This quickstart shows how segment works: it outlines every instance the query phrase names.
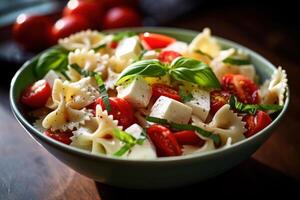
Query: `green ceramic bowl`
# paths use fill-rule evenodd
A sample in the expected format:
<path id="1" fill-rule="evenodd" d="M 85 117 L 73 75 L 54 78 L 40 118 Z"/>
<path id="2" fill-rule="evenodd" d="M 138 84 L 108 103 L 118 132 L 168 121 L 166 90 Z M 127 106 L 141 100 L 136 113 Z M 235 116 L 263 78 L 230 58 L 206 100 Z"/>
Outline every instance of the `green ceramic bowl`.
<path id="1" fill-rule="evenodd" d="M 287 109 L 289 100 L 289 92 L 287 92 L 287 98 L 283 109 L 276 119 L 266 128 L 254 136 L 232 145 L 231 147 L 204 153 L 200 155 L 195 154 L 191 155 L 177 157 L 159 158 L 155 160 L 130 160 L 109 156 L 102 156 L 94 155 L 74 147 L 62 144 L 44 135 L 33 127 L 25 118 L 21 111 L 19 100 L 20 93 L 26 86 L 37 80 L 33 72 L 36 58 L 25 63 L 12 79 L 10 93 L 10 101 L 13 113 L 17 119 L 27 132 L 42 146 L 61 161 L 78 172 L 97 181 L 111 185 L 129 188 L 142 188 L 147 189 L 162 188 L 180 186 L 197 182 L 204 180 L 222 173 L 246 159 L 257 150 L 277 126 L 282 118 Z M 250 56 L 262 81 L 270 77 L 275 68 L 271 63 L 261 56 L 254 52 L 242 46 L 230 41 L 221 38 L 217 38 L 220 44 L 225 47 L 231 47 L 240 48 L 246 51 Z M 150 28 L 133 28 L 129 30 L 138 32 L 142 32 L 146 31 L 167 34 L 183 41 L 189 42 L 199 33 L 194 31 L 170 28 Z"/>

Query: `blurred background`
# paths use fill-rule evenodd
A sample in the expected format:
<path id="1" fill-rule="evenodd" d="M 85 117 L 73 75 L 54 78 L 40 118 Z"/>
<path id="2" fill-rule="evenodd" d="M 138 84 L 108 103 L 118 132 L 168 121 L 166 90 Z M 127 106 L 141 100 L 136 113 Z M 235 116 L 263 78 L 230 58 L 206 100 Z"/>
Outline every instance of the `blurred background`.
<path id="1" fill-rule="evenodd" d="M 89 5 L 74 11 L 75 5 L 84 0 L 80 0 L 69 3 L 65 0 L 0 0 L 0 67 L 2 76 L 0 80 L 0 199 L 114 199 L 140 197 L 142 192 L 122 190 L 102 185 L 78 174 L 65 166 L 40 147 L 25 133 L 13 117 L 9 108 L 8 93 L 10 81 L 17 69 L 27 60 L 36 54 L 54 43 L 60 37 L 82 29 L 91 28 L 100 30 L 112 28 L 132 26 L 163 26 L 184 28 L 200 31 L 205 27 L 210 27 L 213 34 L 229 39 L 246 46 L 264 56 L 276 66 L 281 65 L 287 70 L 292 97 L 287 116 L 269 140 L 248 160 L 226 174 L 204 183 L 179 190 L 159 191 L 147 196 L 153 198 L 163 194 L 173 194 L 173 199 L 184 198 L 188 195 L 195 195 L 199 188 L 212 192 L 215 196 L 230 195 L 233 188 L 238 188 L 240 192 L 249 195 L 257 193 L 280 194 L 297 194 L 299 188 L 300 172 L 300 142 L 299 131 L 300 95 L 298 91 L 300 87 L 299 76 L 299 62 L 300 36 L 299 7 L 291 0 L 280 1 L 230 0 L 216 1 L 210 0 L 86 0 L 90 2 L 100 2 L 101 5 Z M 71 19 L 75 12 L 84 19 Z M 219 193 L 211 189 L 216 187 L 220 189 Z M 43 16 L 34 19 L 27 16 Z"/>

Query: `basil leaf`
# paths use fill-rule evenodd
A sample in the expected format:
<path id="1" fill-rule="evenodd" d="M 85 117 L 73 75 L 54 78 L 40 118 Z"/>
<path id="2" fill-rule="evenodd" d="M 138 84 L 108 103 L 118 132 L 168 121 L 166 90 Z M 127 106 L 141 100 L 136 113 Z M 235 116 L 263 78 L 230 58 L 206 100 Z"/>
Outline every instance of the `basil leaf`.
<path id="1" fill-rule="evenodd" d="M 210 67 L 206 64 L 200 61 L 193 59 L 181 57 L 180 57 L 176 59 L 171 63 L 170 75 L 175 79 L 180 81 L 184 81 L 191 82 L 206 88 L 220 88 L 220 84 L 217 78 Z"/>
<path id="2" fill-rule="evenodd" d="M 118 42 L 123 39 L 126 38 L 131 37 L 137 35 L 137 34 L 136 32 L 128 31 L 123 31 L 125 32 L 120 32 L 114 35 L 112 39 L 112 41 L 117 42 Z"/>
<path id="3" fill-rule="evenodd" d="M 283 106 L 282 106 L 275 104 L 244 104 L 238 101 L 236 97 L 237 96 L 232 95 L 230 98 L 229 103 L 231 109 L 234 109 L 240 112 L 244 113 L 248 113 L 253 115 L 258 111 L 256 110 L 270 111 L 277 112 L 281 110 L 282 110 Z"/>
<path id="4" fill-rule="evenodd" d="M 106 47 L 107 45 L 105 42 L 104 44 L 100 44 L 100 45 L 92 49 L 95 51 L 96 52 L 101 49 Z"/>
<path id="5" fill-rule="evenodd" d="M 179 94 L 181 98 L 181 100 L 185 103 L 191 101 L 193 99 L 193 95 L 190 93 L 186 94 L 188 93 L 182 88 L 184 87 L 180 87 L 179 90 Z"/>
<path id="6" fill-rule="evenodd" d="M 193 52 L 198 53 L 201 55 L 208 57 L 209 59 L 213 59 L 213 57 L 208 54 L 204 52 L 199 49 L 198 49 Z"/>
<path id="7" fill-rule="evenodd" d="M 38 78 L 41 78 L 46 75 L 48 71 L 52 69 L 53 70 L 60 72 L 66 70 L 68 65 L 68 52 L 65 50 L 61 48 L 53 48 L 43 53 L 38 59 L 38 60 L 37 64 L 35 68 L 35 72 Z"/>
<path id="8" fill-rule="evenodd" d="M 167 125 L 172 129 L 176 130 L 177 131 L 190 130 L 194 131 L 204 137 L 211 138 L 218 147 L 221 143 L 221 141 L 220 136 L 212 133 L 193 125 L 187 124 L 179 124 L 171 122 L 169 122 L 165 119 L 158 118 L 154 117 L 147 116 L 146 119 L 147 121 L 163 125 Z"/>
<path id="9" fill-rule="evenodd" d="M 165 75 L 167 72 L 167 70 L 165 66 L 157 60 L 153 59 L 154 60 L 144 60 L 135 62 L 130 65 L 124 69 L 120 75 L 118 81 L 115 83 L 118 85 L 134 77 L 139 75 L 142 76 L 153 77 L 157 77 Z"/>
<path id="10" fill-rule="evenodd" d="M 250 60 L 241 59 L 229 57 L 225 59 L 221 62 L 228 64 L 235 65 L 247 65 L 251 64 Z"/>

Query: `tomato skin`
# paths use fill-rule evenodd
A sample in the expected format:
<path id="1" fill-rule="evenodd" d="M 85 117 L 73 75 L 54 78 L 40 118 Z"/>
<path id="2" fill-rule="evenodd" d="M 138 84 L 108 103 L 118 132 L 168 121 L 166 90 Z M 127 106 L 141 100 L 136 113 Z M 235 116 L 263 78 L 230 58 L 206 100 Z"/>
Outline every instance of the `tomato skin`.
<path id="1" fill-rule="evenodd" d="M 152 33 L 145 32 L 140 34 L 140 38 L 142 41 L 146 49 L 149 50 L 163 48 L 176 41 L 176 39 L 165 35 L 160 34 Z"/>
<path id="2" fill-rule="evenodd" d="M 125 6 L 121 7 L 115 7 L 109 10 L 108 11 L 105 16 L 104 19 L 103 26 L 105 29 L 109 29 L 125 27 L 141 26 L 142 24 L 141 18 L 139 14 L 133 9 L 129 7 L 123 7 Z"/>
<path id="3" fill-rule="evenodd" d="M 155 125 L 151 125 L 147 130 L 147 133 L 153 143 L 156 148 L 156 149 L 158 156 L 164 157 L 167 156 L 178 156 L 182 154 L 182 150 L 175 137 L 169 129 L 163 126 L 157 124 L 153 124 Z"/>
<path id="4" fill-rule="evenodd" d="M 243 117 L 243 121 L 247 123 L 246 124 L 247 132 L 244 133 L 245 137 L 247 137 L 247 138 L 255 134 L 263 129 L 267 126 L 272 122 L 272 120 L 268 114 L 266 112 L 262 111 L 256 111 L 258 112 L 254 115 L 247 115 Z"/>
<path id="5" fill-rule="evenodd" d="M 138 5 L 138 1 L 140 0 L 101 0 L 99 1 L 103 1 L 104 6 L 108 9 L 119 6 L 137 7 Z"/>
<path id="6" fill-rule="evenodd" d="M 134 115 L 134 111 L 131 105 L 125 100 L 121 98 L 115 97 L 109 97 L 109 101 L 111 106 L 111 110 L 110 110 L 109 114 L 112 115 L 115 120 L 118 120 L 118 124 L 122 126 L 124 127 L 122 128 L 128 128 L 128 127 L 136 122 Z M 102 98 L 98 98 L 95 103 L 94 106 L 94 110 L 98 104 L 103 108 L 101 109 L 106 109 L 103 101 Z"/>
<path id="7" fill-rule="evenodd" d="M 38 108 L 43 107 L 46 103 L 51 94 L 51 88 L 49 84 L 44 80 L 39 80 L 25 89 L 21 96 L 21 100 L 20 98 L 21 103 L 29 107 L 34 108 Z"/>
<path id="8" fill-rule="evenodd" d="M 76 15 L 72 16 L 67 16 L 60 19 L 55 23 L 52 29 L 52 38 L 54 42 L 57 42 L 59 38 L 64 38 L 70 35 L 79 31 L 88 29 L 90 26 L 87 20 L 79 16 L 74 16 Z"/>
<path id="9" fill-rule="evenodd" d="M 152 85 L 152 97 L 155 102 L 160 96 L 165 96 L 173 99 L 179 101 L 181 101 L 181 98 L 177 91 L 169 86 L 164 84 L 158 83 L 156 83 Z"/>
<path id="10" fill-rule="evenodd" d="M 248 78 L 242 75 L 238 74 L 226 74 L 226 75 L 222 77 L 221 85 L 223 90 L 230 92 L 232 94 L 236 95 L 239 101 L 243 103 L 250 104 L 258 104 L 259 102 L 258 88 L 254 82 Z"/>
<path id="11" fill-rule="evenodd" d="M 115 49 L 117 48 L 118 44 L 118 42 L 114 41 L 113 40 L 110 44 L 110 48 Z"/>
<path id="12" fill-rule="evenodd" d="M 215 90 L 211 92 L 210 93 L 210 108 L 211 106 L 210 112 L 211 114 L 215 114 L 221 107 L 229 102 L 230 96 L 231 96 L 229 92 L 224 91 L 220 90 Z"/>
<path id="13" fill-rule="evenodd" d="M 22 14 L 18 16 L 16 21 L 13 27 L 13 36 L 16 41 L 25 49 L 31 51 L 38 51 L 48 47 L 52 44 L 51 41 L 51 29 L 53 25 L 53 24 L 52 20 L 48 17 L 44 16 L 33 16 Z"/>
<path id="14" fill-rule="evenodd" d="M 73 135 L 71 131 L 63 131 L 65 132 L 59 131 L 54 131 L 54 132 L 50 130 L 48 130 L 44 132 L 44 134 L 53 139 L 68 145 L 71 144 L 72 140 L 69 138 L 73 136 Z"/>
<path id="15" fill-rule="evenodd" d="M 101 26 L 103 17 L 104 15 L 104 9 L 102 1 L 84 0 L 86 1 L 74 0 L 70 0 L 67 4 L 63 11 L 63 16 L 72 16 L 77 15 L 84 18 L 88 20 L 88 21 L 91 25 L 91 28 L 97 28 Z"/>
<path id="16" fill-rule="evenodd" d="M 204 145 L 205 141 L 198 136 L 194 131 L 187 130 L 183 131 L 175 132 L 174 135 L 179 144 L 184 145 L 190 145 L 199 146 L 199 147 Z"/>
<path id="17" fill-rule="evenodd" d="M 181 54 L 175 51 L 169 50 L 165 50 L 167 51 L 163 51 L 159 54 L 158 58 L 161 62 L 166 63 L 170 63 L 176 58 L 181 56 Z"/>

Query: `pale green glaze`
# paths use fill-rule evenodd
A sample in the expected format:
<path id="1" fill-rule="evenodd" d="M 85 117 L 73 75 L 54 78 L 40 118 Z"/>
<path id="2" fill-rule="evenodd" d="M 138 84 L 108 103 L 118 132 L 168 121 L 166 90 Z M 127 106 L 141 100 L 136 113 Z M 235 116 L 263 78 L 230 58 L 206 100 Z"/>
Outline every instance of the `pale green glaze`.
<path id="1" fill-rule="evenodd" d="M 289 98 L 289 92 L 287 92 L 287 97 L 284 108 L 277 118 L 265 129 L 254 136 L 237 143 L 226 149 L 220 149 L 200 155 L 190 155 L 177 157 L 161 158 L 154 160 L 130 160 L 108 156 L 97 156 L 76 148 L 62 144 L 44 135 L 36 130 L 22 115 L 20 106 L 18 101 L 21 91 L 28 85 L 36 80 L 33 71 L 33 66 L 32 61 L 27 61 L 15 75 L 11 82 L 10 99 L 12 110 L 15 116 L 24 128 L 39 144 L 47 149 L 52 154 L 60 160 L 78 172 L 100 182 L 116 186 L 131 188 L 146 188 L 144 189 L 175 187 L 197 182 L 217 175 L 224 172 L 246 159 L 257 150 L 260 145 L 269 137 L 282 118 L 287 109 Z M 270 62 L 254 52 L 242 46 L 230 41 L 221 38 L 217 38 L 223 47 L 234 47 L 244 49 L 249 55 L 262 81 L 270 77 L 275 68 Z M 134 28 L 129 30 L 140 32 L 148 31 L 167 34 L 183 41 L 190 42 L 196 36 L 198 32 L 180 29 L 166 28 L 158 28 L 150 27 L 148 28 Z"/>

